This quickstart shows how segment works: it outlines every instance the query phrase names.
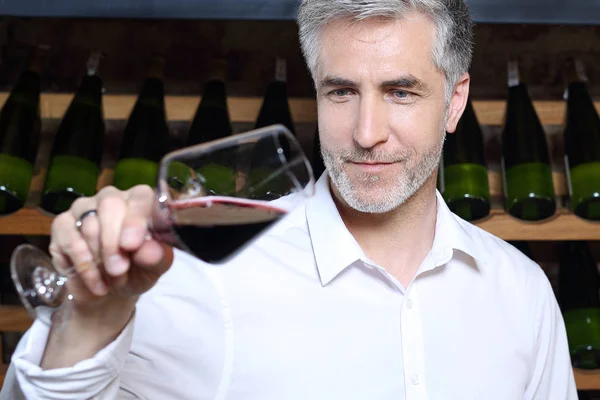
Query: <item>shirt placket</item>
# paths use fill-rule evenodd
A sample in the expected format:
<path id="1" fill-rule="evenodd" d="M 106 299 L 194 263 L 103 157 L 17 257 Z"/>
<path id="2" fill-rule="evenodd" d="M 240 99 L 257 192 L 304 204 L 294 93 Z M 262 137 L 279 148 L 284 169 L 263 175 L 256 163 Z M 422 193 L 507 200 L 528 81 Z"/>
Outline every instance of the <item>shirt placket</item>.
<path id="1" fill-rule="evenodd" d="M 423 400 L 427 399 L 425 376 L 424 347 L 423 334 L 421 320 L 419 310 L 420 306 L 418 300 L 418 283 L 413 281 L 406 292 L 401 311 L 401 328 L 404 370 L 404 375 L 406 396 L 406 400 Z"/>

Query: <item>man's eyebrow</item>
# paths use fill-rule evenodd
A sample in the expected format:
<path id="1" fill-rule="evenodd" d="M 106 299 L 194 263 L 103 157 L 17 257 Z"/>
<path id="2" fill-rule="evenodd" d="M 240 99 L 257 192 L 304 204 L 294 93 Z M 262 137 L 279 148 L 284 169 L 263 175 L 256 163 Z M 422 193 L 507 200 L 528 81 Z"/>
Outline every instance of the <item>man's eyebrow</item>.
<path id="1" fill-rule="evenodd" d="M 386 81 L 382 82 L 381 87 L 400 87 L 408 89 L 414 89 L 418 91 L 426 92 L 430 92 L 430 87 L 424 82 L 413 76 L 409 74 L 410 75 L 403 76 L 396 79 Z"/>
<path id="2" fill-rule="evenodd" d="M 356 87 L 357 85 L 356 83 L 348 79 L 343 78 L 335 76 L 326 76 L 320 81 L 319 86 L 320 88 L 329 87 L 338 87 L 343 86 Z"/>
<path id="3" fill-rule="evenodd" d="M 384 88 L 387 87 L 400 87 L 408 89 L 412 89 L 423 92 L 430 92 L 430 86 L 413 75 L 409 74 L 395 79 L 389 80 L 382 82 L 380 86 Z M 330 87 L 358 87 L 357 83 L 351 80 L 336 76 L 329 76 L 324 77 L 319 84 L 319 88 Z"/>

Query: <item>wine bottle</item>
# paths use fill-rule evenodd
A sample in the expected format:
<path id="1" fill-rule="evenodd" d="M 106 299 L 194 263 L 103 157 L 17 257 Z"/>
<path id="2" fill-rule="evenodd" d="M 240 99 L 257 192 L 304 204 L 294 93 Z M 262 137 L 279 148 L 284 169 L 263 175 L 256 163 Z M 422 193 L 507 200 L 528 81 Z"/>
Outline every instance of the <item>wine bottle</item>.
<path id="1" fill-rule="evenodd" d="M 39 46 L 32 49 L 28 63 L 10 94 L 0 113 L 0 215 L 15 212 L 23 206 L 27 198 L 40 136 L 40 73 L 42 66 L 42 50 Z"/>
<path id="2" fill-rule="evenodd" d="M 225 80 L 226 70 L 225 60 L 217 59 L 212 61 L 211 76 L 209 80 L 205 85 L 200 103 L 195 114 L 188 134 L 187 145 L 189 146 L 214 140 L 226 137 L 232 135 L 232 128 L 227 105 L 227 96 Z"/>
<path id="3" fill-rule="evenodd" d="M 226 62 L 221 59 L 214 59 L 211 65 L 211 76 L 204 88 L 201 100 L 193 119 L 189 132 L 187 142 L 188 146 L 212 141 L 230 136 L 233 132 L 227 104 L 226 79 Z M 231 153 L 221 155 L 211 155 L 211 163 L 204 165 L 196 171 L 203 179 L 205 188 L 214 194 L 231 195 L 235 192 L 236 182 L 236 159 Z M 178 176 L 170 176 L 170 180 L 180 180 L 185 179 Z"/>
<path id="4" fill-rule="evenodd" d="M 95 194 L 99 172 L 104 139 L 104 132 L 105 128 L 103 119 L 102 96 L 103 84 L 101 78 L 96 74 L 101 54 L 95 51 L 88 60 L 87 71 L 80 85 L 60 124 L 53 146 L 51 154 L 51 159 L 42 195 L 41 206 L 46 211 L 56 214 L 66 211 L 75 199 L 81 196 L 91 196 Z"/>
<path id="5" fill-rule="evenodd" d="M 504 126 L 502 134 L 502 164 L 504 183 L 506 210 L 515 217 L 524 220 L 533 221 L 545 219 L 553 215 L 556 209 L 556 204 L 547 144 L 544 130 L 531 101 L 526 84 L 520 81 L 519 70 L 516 62 L 512 61 L 508 64 L 509 87 Z"/>
<path id="6" fill-rule="evenodd" d="M 295 130 L 289 106 L 289 102 L 287 92 L 287 64 L 285 59 L 276 58 L 275 79 L 269 84 L 258 116 L 256 122 L 256 129 L 274 124 L 282 124 L 295 135 Z"/>
<path id="7" fill-rule="evenodd" d="M 166 120 L 164 97 L 164 84 L 163 79 L 165 61 L 163 57 L 154 57 L 151 63 L 150 69 L 124 130 L 122 142 L 117 163 L 114 172 L 114 186 L 122 190 L 126 190 L 138 184 L 144 184 L 154 187 L 156 183 L 156 177 L 160 160 L 168 150 L 168 128 Z"/>
<path id="8" fill-rule="evenodd" d="M 322 175 L 326 168 L 322 157 L 321 150 L 321 145 L 320 143 L 318 127 L 317 128 L 313 140 L 313 154 L 312 165 L 313 173 L 316 180 Z"/>
<path id="9" fill-rule="evenodd" d="M 572 362 L 574 367 L 588 369 L 600 368 L 600 277 L 596 262 L 587 243 L 582 241 L 562 242 L 559 259 L 560 264 L 558 288 L 558 299 L 564 319 Z"/>
<path id="10" fill-rule="evenodd" d="M 490 195 L 482 132 L 470 99 L 468 99 L 466 107 L 454 133 L 446 135 L 446 139 L 443 150 L 442 164 L 440 182 L 442 188 L 441 192 L 450 209 L 462 218 L 469 221 L 480 219 L 488 215 L 490 210 Z"/>
<path id="11" fill-rule="evenodd" d="M 570 205 L 573 212 L 582 218 L 596 221 L 600 220 L 600 118 L 595 108 L 587 88 L 587 79 L 583 64 L 580 60 L 570 59 L 567 66 L 567 73 L 568 85 L 566 93 L 567 99 L 566 121 L 564 133 L 565 153 L 565 165 L 570 197 Z"/>

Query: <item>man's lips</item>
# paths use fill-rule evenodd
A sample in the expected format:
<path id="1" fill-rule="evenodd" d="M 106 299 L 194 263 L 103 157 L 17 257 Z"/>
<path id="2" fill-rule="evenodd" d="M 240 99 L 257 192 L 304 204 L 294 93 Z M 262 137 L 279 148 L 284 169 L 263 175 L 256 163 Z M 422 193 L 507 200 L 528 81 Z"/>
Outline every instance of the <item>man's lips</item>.
<path id="1" fill-rule="evenodd" d="M 393 162 L 352 162 L 351 160 L 350 164 L 352 164 L 356 166 L 362 170 L 366 172 L 377 172 L 382 170 L 390 166 L 396 164 Z"/>

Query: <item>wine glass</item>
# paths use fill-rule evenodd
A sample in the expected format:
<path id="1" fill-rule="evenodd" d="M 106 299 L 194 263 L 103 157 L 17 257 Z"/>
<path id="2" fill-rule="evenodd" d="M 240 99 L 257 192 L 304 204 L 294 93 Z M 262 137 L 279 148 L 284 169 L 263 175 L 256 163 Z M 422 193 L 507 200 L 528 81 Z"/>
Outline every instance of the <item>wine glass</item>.
<path id="1" fill-rule="evenodd" d="M 157 180 L 154 208 L 149 224 L 152 237 L 194 255 L 202 261 L 216 265 L 227 262 L 253 242 L 272 225 L 314 193 L 314 177 L 310 164 L 293 134 L 282 125 L 273 125 L 264 128 L 185 148 L 167 154 L 160 162 Z M 59 272 L 45 252 L 31 245 L 25 244 L 17 247 L 11 256 L 11 275 L 22 302 L 32 318 L 47 316 L 49 311 L 62 310 L 52 315 L 54 324 L 62 324 L 70 315 L 73 296 L 68 290 L 67 281 L 78 273 L 73 268 Z"/>

